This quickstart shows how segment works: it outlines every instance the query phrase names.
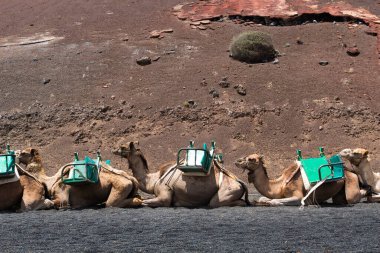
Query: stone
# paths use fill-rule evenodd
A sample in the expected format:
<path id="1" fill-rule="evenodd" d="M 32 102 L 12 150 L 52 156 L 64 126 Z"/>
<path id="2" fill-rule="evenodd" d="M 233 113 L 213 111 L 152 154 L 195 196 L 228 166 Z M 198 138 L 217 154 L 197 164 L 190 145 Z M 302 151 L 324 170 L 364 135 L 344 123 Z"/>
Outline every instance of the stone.
<path id="1" fill-rule="evenodd" d="M 229 81 L 226 79 L 228 79 L 227 77 L 223 77 L 221 81 L 219 82 L 219 86 L 221 86 L 223 88 L 228 88 L 230 85 Z"/>
<path id="2" fill-rule="evenodd" d="M 205 30 L 208 28 L 205 26 L 201 25 L 196 27 L 201 30 Z"/>
<path id="3" fill-rule="evenodd" d="M 201 19 L 200 24 L 207 25 L 205 24 L 209 24 L 212 22 L 209 20 L 202 20 Z"/>
<path id="4" fill-rule="evenodd" d="M 299 38 L 301 37 L 297 37 L 296 41 L 298 45 L 301 45 L 305 43 Z"/>
<path id="5" fill-rule="evenodd" d="M 271 63 L 276 64 L 280 63 L 279 62 L 278 58 L 277 58 Z"/>
<path id="6" fill-rule="evenodd" d="M 320 62 L 319 60 L 319 65 L 324 66 L 328 65 L 330 63 L 328 61 L 322 60 Z"/>
<path id="7" fill-rule="evenodd" d="M 201 22 L 197 21 L 193 22 L 191 22 L 190 25 L 198 26 L 201 25 Z"/>
<path id="8" fill-rule="evenodd" d="M 150 38 L 158 38 L 162 35 L 161 34 L 159 31 L 155 30 L 151 32 L 150 33 Z"/>
<path id="9" fill-rule="evenodd" d="M 114 95 L 112 95 L 111 98 L 111 100 L 115 100 L 116 96 Z"/>
<path id="10" fill-rule="evenodd" d="M 217 90 L 213 88 L 213 90 L 212 88 L 209 92 L 209 94 L 211 94 L 213 98 L 215 98 L 219 97 L 219 94 Z"/>
<path id="11" fill-rule="evenodd" d="M 359 55 L 360 53 L 359 49 L 355 46 L 353 47 L 349 47 L 346 52 L 349 56 L 355 57 Z"/>
<path id="12" fill-rule="evenodd" d="M 153 61 L 155 62 L 159 60 L 160 58 L 160 56 L 154 56 L 152 60 Z"/>
<path id="13" fill-rule="evenodd" d="M 196 103 L 194 100 L 191 99 L 184 102 L 184 107 L 192 108 L 196 107 L 197 104 Z"/>
<path id="14" fill-rule="evenodd" d="M 246 94 L 246 88 L 242 85 L 240 84 L 234 87 L 239 95 L 245 96 Z"/>
<path id="15" fill-rule="evenodd" d="M 283 46 L 286 47 L 290 47 L 290 43 L 287 43 Z"/>
<path id="16" fill-rule="evenodd" d="M 43 84 L 47 84 L 51 82 L 51 79 L 45 79 L 44 77 L 43 82 Z"/>
<path id="17" fill-rule="evenodd" d="M 151 64 L 152 61 L 150 57 L 146 56 L 144 56 L 138 59 L 136 59 L 136 63 L 139 65 L 143 66 Z"/>
<path id="18" fill-rule="evenodd" d="M 200 86 L 207 86 L 207 81 L 203 78 L 200 84 L 202 85 Z"/>
<path id="19" fill-rule="evenodd" d="M 165 29 L 161 30 L 160 34 L 161 33 L 172 33 L 175 31 L 171 28 L 167 28 L 169 29 Z"/>

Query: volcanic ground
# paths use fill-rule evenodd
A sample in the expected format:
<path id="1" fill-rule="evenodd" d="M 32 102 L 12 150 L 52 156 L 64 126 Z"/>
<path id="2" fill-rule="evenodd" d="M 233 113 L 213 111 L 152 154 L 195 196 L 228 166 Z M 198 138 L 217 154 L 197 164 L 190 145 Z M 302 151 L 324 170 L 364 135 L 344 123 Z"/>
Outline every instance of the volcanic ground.
<path id="1" fill-rule="evenodd" d="M 110 153 L 116 145 L 125 141 L 138 140 L 152 170 L 165 161 L 174 160 L 178 149 L 187 146 L 190 139 L 199 144 L 216 140 L 218 151 L 223 152 L 227 167 L 245 180 L 247 176 L 233 166 L 235 158 L 255 152 L 264 155 L 271 176 L 275 176 L 294 159 L 296 149 L 302 149 L 306 157 L 316 155 L 318 146 L 324 146 L 328 155 L 346 148 L 364 147 L 371 151 L 375 171 L 379 167 L 380 121 L 379 58 L 377 50 L 377 38 L 363 22 L 319 18 L 315 16 L 301 24 L 288 26 L 272 24 L 267 25 L 229 17 L 203 24 L 201 29 L 177 18 L 172 9 L 184 0 L 127 0 L 72 1 L 42 0 L 29 1 L 21 0 L 7 1 L 1 0 L 0 33 L 0 144 L 10 143 L 15 150 L 30 146 L 40 148 L 47 171 L 52 174 L 62 165 L 72 160 L 72 153 L 77 151 L 82 155 L 93 154 L 98 150 L 118 168 L 127 170 L 127 163 Z M 232 38 L 241 32 L 251 30 L 263 31 L 271 35 L 276 49 L 280 55 L 277 63 L 247 64 L 230 59 L 228 49 Z M 380 2 L 376 0 L 349 0 L 353 6 L 363 8 L 380 17 Z M 356 46 L 361 54 L 355 57 L 346 54 L 347 48 Z M 142 66 L 135 62 L 142 57 L 151 57 L 151 64 Z M 246 95 L 240 95 L 234 87 L 240 85 L 246 89 Z M 159 38 L 151 38 L 154 30 L 161 31 Z"/>

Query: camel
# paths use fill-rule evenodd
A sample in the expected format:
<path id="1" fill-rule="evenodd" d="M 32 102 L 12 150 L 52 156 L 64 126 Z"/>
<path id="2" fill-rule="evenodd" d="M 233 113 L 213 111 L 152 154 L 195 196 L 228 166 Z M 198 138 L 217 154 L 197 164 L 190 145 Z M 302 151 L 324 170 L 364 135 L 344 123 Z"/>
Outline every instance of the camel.
<path id="1" fill-rule="evenodd" d="M 267 205 L 271 206 L 294 205 L 298 206 L 301 205 L 301 200 L 306 196 L 307 192 L 304 186 L 299 166 L 296 161 L 283 171 L 281 176 L 275 179 L 269 179 L 267 172 L 267 169 L 264 164 L 263 156 L 256 154 L 251 154 L 251 155 L 238 159 L 235 163 L 236 166 L 244 170 L 248 170 L 248 181 L 254 184 L 259 193 L 266 197 L 259 198 L 257 205 Z M 358 203 L 362 197 L 360 193 L 358 177 L 354 173 L 345 170 L 345 180 L 339 180 L 322 184 L 314 193 L 314 194 L 306 199 L 305 204 L 320 204 L 332 198 L 334 204 L 345 205 Z"/>
<path id="2" fill-rule="evenodd" d="M 42 164 L 42 160 L 38 150 L 34 148 L 28 148 L 20 152 L 19 157 L 19 161 L 26 166 L 26 170 L 36 175 L 44 184 L 47 189 L 52 200 L 56 208 L 64 208 L 81 209 L 91 207 L 105 203 L 105 207 L 119 207 L 123 208 L 128 207 L 136 207 L 141 205 L 142 201 L 137 195 L 138 187 L 138 183 L 136 179 L 125 172 L 111 167 L 111 166 L 102 162 L 99 177 L 99 183 L 94 184 L 76 185 L 64 185 L 61 179 L 61 173 L 63 166 L 53 177 L 48 177 Z"/>
<path id="3" fill-rule="evenodd" d="M 368 150 L 361 148 L 357 148 L 355 149 L 345 149 L 340 152 L 341 156 L 346 159 L 350 162 L 351 166 L 347 166 L 349 170 L 358 175 L 363 187 L 369 186 L 370 190 L 369 194 L 370 195 L 366 194 L 368 202 L 380 202 L 380 172 L 373 172 L 368 155 Z M 366 192 L 367 194 L 366 189 L 362 189 Z"/>
<path id="4" fill-rule="evenodd" d="M 139 182 L 140 190 L 147 193 L 155 195 L 155 198 L 143 200 L 143 205 L 151 207 L 168 207 L 172 206 L 179 207 L 206 207 L 215 208 L 225 206 L 246 206 L 249 204 L 247 187 L 231 173 L 214 163 L 208 176 L 193 176 L 183 175 L 182 171 L 176 169 L 176 161 L 168 162 L 160 166 L 157 172 L 149 172 L 148 163 L 140 149 L 136 147 L 137 142 L 131 142 L 126 145 L 122 145 L 113 151 L 113 153 L 127 159 L 129 167 Z M 240 199 L 245 195 L 245 200 Z"/>
<path id="5" fill-rule="evenodd" d="M 15 210 L 19 212 L 47 209 L 53 207 L 53 202 L 45 198 L 45 190 L 43 184 L 33 176 L 25 171 L 20 167 L 16 164 L 16 168 L 19 175 L 19 180 L 2 184 L 0 182 L 0 210 Z"/>

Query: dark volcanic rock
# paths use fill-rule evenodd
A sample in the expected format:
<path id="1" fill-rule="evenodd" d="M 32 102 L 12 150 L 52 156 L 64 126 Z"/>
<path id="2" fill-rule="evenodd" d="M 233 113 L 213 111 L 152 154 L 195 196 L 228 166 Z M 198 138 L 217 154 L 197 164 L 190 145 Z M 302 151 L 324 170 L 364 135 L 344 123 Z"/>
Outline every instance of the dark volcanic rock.
<path id="1" fill-rule="evenodd" d="M 136 60 L 136 63 L 142 66 L 148 65 L 152 63 L 152 62 L 151 58 L 147 56 L 144 56 Z"/>

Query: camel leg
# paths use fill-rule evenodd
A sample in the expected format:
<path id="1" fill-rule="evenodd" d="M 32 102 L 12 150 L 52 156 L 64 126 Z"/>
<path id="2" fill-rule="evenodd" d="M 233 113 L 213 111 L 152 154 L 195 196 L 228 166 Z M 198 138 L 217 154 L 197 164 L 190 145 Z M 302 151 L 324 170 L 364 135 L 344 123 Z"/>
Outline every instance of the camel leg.
<path id="1" fill-rule="evenodd" d="M 42 189 L 37 189 L 36 190 L 35 185 L 28 186 L 30 185 L 26 185 L 24 188 L 23 195 L 21 202 L 21 206 L 20 211 L 39 210 L 52 208 L 54 205 L 53 201 L 44 198 L 44 190 L 42 186 L 40 188 Z"/>
<path id="2" fill-rule="evenodd" d="M 380 201 L 380 194 L 378 194 L 374 195 L 376 194 L 369 196 L 367 198 L 367 202 L 370 203 L 379 203 Z"/>
<path id="3" fill-rule="evenodd" d="M 359 183 L 359 179 L 357 175 L 351 172 L 347 171 L 345 171 L 345 194 L 347 202 L 347 204 L 354 204 L 359 203 L 363 196 L 362 195 L 360 189 Z"/>
<path id="4" fill-rule="evenodd" d="M 155 198 L 143 200 L 142 203 L 143 206 L 154 207 L 170 207 L 172 203 L 173 191 L 167 187 L 166 186 L 162 186 L 161 188 L 157 190 L 157 195 Z"/>
<path id="5" fill-rule="evenodd" d="M 301 204 L 301 200 L 299 197 L 295 196 L 286 198 L 278 199 L 269 199 L 265 197 L 260 198 L 257 204 L 260 205 L 260 203 L 267 204 L 268 204 L 271 206 L 300 206 Z"/>
<path id="6" fill-rule="evenodd" d="M 106 207 L 119 207 L 123 208 L 128 207 L 132 207 L 141 206 L 142 202 L 142 200 L 138 198 L 128 198 L 129 194 L 130 194 L 134 187 L 132 183 L 129 184 L 123 185 L 124 186 L 120 189 L 113 187 L 106 202 Z"/>
<path id="7" fill-rule="evenodd" d="M 209 207 L 214 208 L 222 207 L 223 206 L 247 206 L 247 203 L 243 200 L 240 198 L 244 195 L 244 191 L 241 186 L 241 185 L 234 181 L 232 182 L 224 181 L 221 187 L 218 191 L 212 198 L 209 203 Z"/>

